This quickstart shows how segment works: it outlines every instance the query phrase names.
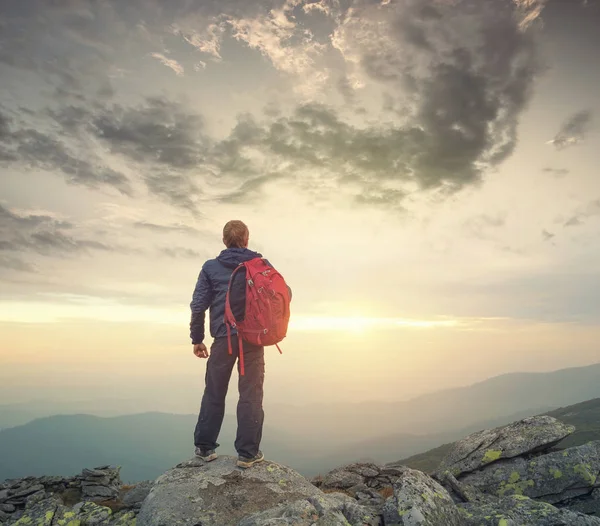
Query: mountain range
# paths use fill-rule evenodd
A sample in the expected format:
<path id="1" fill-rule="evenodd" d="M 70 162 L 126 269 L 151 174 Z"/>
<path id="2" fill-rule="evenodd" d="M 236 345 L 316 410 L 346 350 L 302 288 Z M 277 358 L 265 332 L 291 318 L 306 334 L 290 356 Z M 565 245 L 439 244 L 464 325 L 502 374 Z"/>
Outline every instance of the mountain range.
<path id="1" fill-rule="evenodd" d="M 446 390 L 402 402 L 310 405 L 306 406 L 274 406 L 266 411 L 266 423 L 262 447 L 271 459 L 284 463 L 310 477 L 344 463 L 360 460 L 387 462 L 414 455 L 451 442 L 473 431 L 502 425 L 523 417 L 538 414 L 600 396 L 600 364 L 545 373 L 523 373 L 502 375 L 468 387 Z M 189 455 L 192 449 L 192 432 L 197 416 L 151 412 L 140 414 L 106 417 L 81 414 L 50 416 L 0 431 L 0 479 L 45 474 L 69 475 L 77 472 L 84 466 L 120 463 L 124 480 L 133 481 L 153 478 Z M 232 453 L 236 422 L 234 415 L 226 415 L 220 439 L 222 453 Z"/>

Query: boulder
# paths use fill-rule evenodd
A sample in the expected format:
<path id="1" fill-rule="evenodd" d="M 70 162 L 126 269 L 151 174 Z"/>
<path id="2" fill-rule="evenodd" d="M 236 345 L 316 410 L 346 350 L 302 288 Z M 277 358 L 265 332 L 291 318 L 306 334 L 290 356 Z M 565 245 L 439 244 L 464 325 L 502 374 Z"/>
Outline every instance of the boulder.
<path id="1" fill-rule="evenodd" d="M 502 459 L 508 459 L 527 454 L 531 454 L 547 450 L 574 432 L 575 428 L 548 416 L 536 416 L 519 421 L 504 427 L 476 432 L 457 442 L 449 454 L 444 458 L 436 472 L 436 476 L 440 476 L 444 471 L 448 471 L 458 478 L 464 474 L 469 473 Z"/>
<path id="2" fill-rule="evenodd" d="M 384 524 L 410 526 L 459 526 L 463 524 L 462 517 L 458 508 L 446 490 L 434 480 L 421 472 L 406 468 L 395 483 L 392 496 L 386 502 L 383 509 Z"/>
<path id="3" fill-rule="evenodd" d="M 583 497 L 567 503 L 569 509 L 583 513 L 600 517 L 600 488 L 593 490 L 590 494 Z"/>
<path id="4" fill-rule="evenodd" d="M 323 494 L 320 490 L 299 474 L 290 468 L 271 462 L 263 462 L 247 470 L 236 468 L 234 457 L 221 456 L 210 464 L 196 458 L 180 464 L 159 477 L 142 505 L 137 521 L 137 526 L 161 526 L 173 524 L 185 525 L 222 526 L 237 524 L 242 518 L 267 510 L 283 503 L 304 499 Z"/>
<path id="5" fill-rule="evenodd" d="M 473 486 L 486 493 L 499 496 L 522 495 L 543 500 L 552 504 L 559 503 L 591 493 L 596 486 L 600 486 L 598 478 L 600 471 L 600 440 L 583 445 L 535 457 L 531 459 L 519 458 L 491 465 L 462 477 L 461 482 Z"/>
<path id="6" fill-rule="evenodd" d="M 254 514 L 241 520 L 237 526 L 310 526 L 314 525 L 321 526 L 379 526 L 381 522 L 380 517 L 359 505 L 349 496 L 337 493 L 320 495 L 282 504 L 268 510 Z"/>
<path id="7" fill-rule="evenodd" d="M 491 500 L 486 503 L 470 504 L 464 504 L 459 506 L 462 516 L 460 525 L 469 526 L 600 526 L 600 519 L 565 509 L 559 509 L 545 502 L 539 502 L 520 495 L 515 495 L 508 497 Z"/>
<path id="8" fill-rule="evenodd" d="M 135 509 L 139 509 L 143 502 L 150 492 L 154 483 L 153 481 L 142 481 L 126 491 L 122 491 L 122 495 L 121 499 L 124 505 L 128 508 Z"/>
<path id="9" fill-rule="evenodd" d="M 120 467 L 106 466 L 103 466 L 92 469 L 84 469 L 80 475 L 82 495 L 84 499 L 94 501 L 100 501 L 108 499 L 114 499 L 118 497 L 121 485 L 120 472 Z"/>

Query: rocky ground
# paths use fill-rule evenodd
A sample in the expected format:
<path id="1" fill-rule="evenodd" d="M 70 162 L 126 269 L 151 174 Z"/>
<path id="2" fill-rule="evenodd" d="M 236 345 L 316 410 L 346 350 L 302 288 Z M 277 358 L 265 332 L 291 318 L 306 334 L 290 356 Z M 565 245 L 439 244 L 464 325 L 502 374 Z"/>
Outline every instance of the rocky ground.
<path id="1" fill-rule="evenodd" d="M 29 477 L 17 480 L 8 480 L 0 484 L 0 525 L 69 526 L 98 525 L 115 526 L 134 526 L 139 509 L 154 483 L 149 481 L 140 483 L 134 486 L 124 486 L 121 481 L 118 467 L 102 466 L 94 469 L 84 469 L 80 475 L 73 477 Z"/>
<path id="2" fill-rule="evenodd" d="M 88 525 L 168 526 L 173 525 L 206 526 L 305 526 L 482 526 L 600 526 L 600 441 L 563 450 L 555 446 L 575 430 L 551 417 L 532 417 L 501 428 L 474 433 L 456 444 L 437 471 L 429 475 L 398 464 L 354 464 L 342 467 L 309 481 L 290 468 L 267 461 L 246 471 L 235 468 L 235 458 L 224 456 L 208 464 L 196 459 L 183 462 L 152 482 L 144 482 L 132 487 L 121 485 L 118 468 L 106 466 L 82 471 L 81 475 L 70 478 L 52 477 L 28 478 L 0 484 L 0 524 L 13 525 L 83 526 Z"/>

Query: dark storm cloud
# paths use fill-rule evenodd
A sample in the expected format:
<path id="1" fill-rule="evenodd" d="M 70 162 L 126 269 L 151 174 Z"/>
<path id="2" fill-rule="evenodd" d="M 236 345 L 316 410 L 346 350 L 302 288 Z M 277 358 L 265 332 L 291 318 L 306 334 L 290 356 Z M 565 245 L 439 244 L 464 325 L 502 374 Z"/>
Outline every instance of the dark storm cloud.
<path id="1" fill-rule="evenodd" d="M 556 149 L 561 150 L 574 145 L 584 140 L 587 134 L 591 129 L 593 117 L 591 110 L 583 110 L 574 114 L 565 121 L 556 135 L 550 142 Z"/>
<path id="2" fill-rule="evenodd" d="M 0 251 L 13 252 L 34 252 L 44 255 L 55 255 L 64 256 L 76 252 L 86 252 L 90 250 L 111 251 L 119 249 L 96 240 L 84 238 L 78 235 L 74 225 L 70 222 L 59 220 L 48 215 L 30 214 L 20 214 L 0 205 Z M 3 255 L 3 257 L 10 259 L 16 256 Z"/>

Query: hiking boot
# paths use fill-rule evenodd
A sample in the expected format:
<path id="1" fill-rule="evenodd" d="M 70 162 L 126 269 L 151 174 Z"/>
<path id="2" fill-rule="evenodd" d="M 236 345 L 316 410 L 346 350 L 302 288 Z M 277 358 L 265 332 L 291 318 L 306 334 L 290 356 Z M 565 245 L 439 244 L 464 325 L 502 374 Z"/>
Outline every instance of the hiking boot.
<path id="1" fill-rule="evenodd" d="M 206 462 L 210 462 L 214 460 L 218 457 L 218 455 L 214 449 L 204 449 L 196 446 L 195 451 L 195 456 L 201 459 Z"/>
<path id="2" fill-rule="evenodd" d="M 254 457 L 250 458 L 239 456 L 238 455 L 237 466 L 245 469 L 249 468 L 258 463 L 264 461 L 264 455 L 260 450 Z"/>

